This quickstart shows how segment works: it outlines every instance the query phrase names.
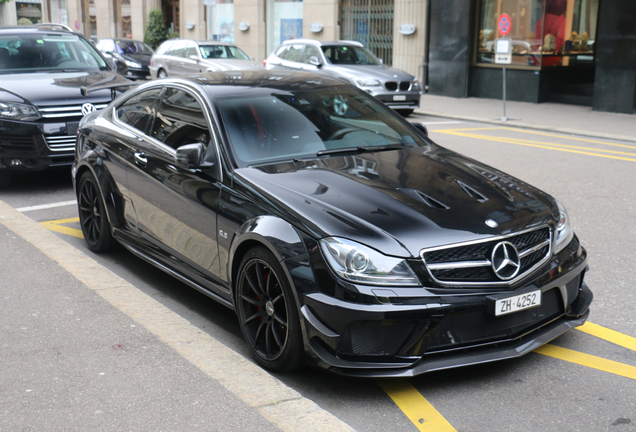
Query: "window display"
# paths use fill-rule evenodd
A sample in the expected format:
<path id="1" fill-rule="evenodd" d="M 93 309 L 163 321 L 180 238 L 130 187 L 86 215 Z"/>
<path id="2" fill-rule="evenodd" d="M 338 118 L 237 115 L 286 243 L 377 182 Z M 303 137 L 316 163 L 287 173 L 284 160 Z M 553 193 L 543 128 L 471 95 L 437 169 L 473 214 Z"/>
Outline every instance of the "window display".
<path id="1" fill-rule="evenodd" d="M 494 55 L 495 41 L 503 36 L 499 35 L 498 23 L 499 17 L 505 13 L 511 18 L 511 31 L 507 36 L 512 46 L 512 66 L 538 68 L 542 66 L 569 66 L 581 63 L 589 63 L 593 61 L 594 47 L 599 0 L 482 0 L 480 4 L 478 26 L 476 64 L 494 64 Z"/>

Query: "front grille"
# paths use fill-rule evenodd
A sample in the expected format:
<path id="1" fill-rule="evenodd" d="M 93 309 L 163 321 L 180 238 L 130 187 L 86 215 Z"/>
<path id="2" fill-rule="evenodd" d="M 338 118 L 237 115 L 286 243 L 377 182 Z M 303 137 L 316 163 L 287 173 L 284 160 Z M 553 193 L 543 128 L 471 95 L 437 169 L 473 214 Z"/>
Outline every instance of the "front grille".
<path id="1" fill-rule="evenodd" d="M 495 285 L 510 284 L 523 277 L 545 262 L 551 254 L 551 230 L 547 227 L 542 227 L 537 229 L 481 241 L 426 250 L 421 251 L 421 256 L 428 271 L 435 281 L 443 285 L 451 285 L 490 284 Z M 491 260 L 493 249 L 502 241 L 513 244 L 517 250 L 520 262 L 519 270 L 513 280 L 503 280 L 494 272 Z"/>
<path id="2" fill-rule="evenodd" d="M 82 109 L 82 104 L 79 105 L 63 106 L 40 108 L 38 108 L 43 118 L 64 118 L 81 117 L 83 116 Z M 101 104 L 94 104 L 95 108 L 98 110 L 105 108 L 107 106 L 106 102 Z"/>
<path id="3" fill-rule="evenodd" d="M 31 152 L 35 150 L 36 144 L 33 136 L 17 135 L 18 136 L 6 135 L 0 135 L 0 150 L 7 151 L 16 151 L 20 152 L 25 151 L 29 151 Z"/>
<path id="4" fill-rule="evenodd" d="M 386 320 L 382 321 L 364 321 L 353 323 L 347 327 L 341 338 L 337 349 L 339 354 L 351 356 L 393 356 L 398 350 L 413 330 L 416 324 L 415 322 L 406 322 Z"/>
<path id="5" fill-rule="evenodd" d="M 49 136 L 45 136 L 46 143 L 49 148 L 54 151 L 72 151 L 75 149 L 76 141 L 76 135 L 59 136 L 55 136 L 51 135 Z"/>
<path id="6" fill-rule="evenodd" d="M 399 87 L 400 92 L 401 91 L 406 91 L 410 90 L 411 85 L 411 81 L 407 81 L 397 82 L 390 81 L 385 83 L 385 88 L 390 91 L 397 91 Z"/>

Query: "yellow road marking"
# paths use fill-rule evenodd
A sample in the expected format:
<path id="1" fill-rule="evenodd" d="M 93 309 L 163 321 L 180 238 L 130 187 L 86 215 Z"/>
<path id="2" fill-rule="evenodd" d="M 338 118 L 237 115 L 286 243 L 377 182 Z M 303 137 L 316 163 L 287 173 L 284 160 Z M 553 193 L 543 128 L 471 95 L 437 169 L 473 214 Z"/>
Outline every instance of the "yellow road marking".
<path id="1" fill-rule="evenodd" d="M 595 356 L 579 352 L 553 345 L 547 344 L 536 349 L 534 352 L 573 363 L 617 375 L 636 380 L 636 367 Z"/>
<path id="2" fill-rule="evenodd" d="M 462 133 L 457 130 L 443 130 L 439 132 L 464 137 L 491 141 L 507 143 L 532 147 L 554 150 L 600 157 L 614 159 L 636 162 L 636 153 L 621 152 L 609 150 L 596 149 L 587 147 L 582 147 L 551 143 L 545 143 L 538 141 L 523 140 L 514 138 L 505 138 L 485 135 Z M 628 158 L 598 153 L 613 153 L 634 156 L 634 158 Z"/>
<path id="3" fill-rule="evenodd" d="M 631 350 L 636 351 L 636 338 L 624 334 L 587 321 L 583 326 L 577 327 L 577 329 L 583 332 L 594 336 Z"/>
<path id="4" fill-rule="evenodd" d="M 419 431 L 428 432 L 457 432 L 444 417 L 405 379 L 377 379 L 378 383 L 400 409 L 415 426 Z"/>
<path id="5" fill-rule="evenodd" d="M 52 231 L 58 232 L 64 234 L 74 236 L 80 238 L 84 238 L 81 230 L 64 226 L 62 224 L 70 223 L 74 223 L 79 222 L 79 217 L 74 217 L 76 218 L 71 218 L 44 222 L 40 222 L 40 225 Z"/>

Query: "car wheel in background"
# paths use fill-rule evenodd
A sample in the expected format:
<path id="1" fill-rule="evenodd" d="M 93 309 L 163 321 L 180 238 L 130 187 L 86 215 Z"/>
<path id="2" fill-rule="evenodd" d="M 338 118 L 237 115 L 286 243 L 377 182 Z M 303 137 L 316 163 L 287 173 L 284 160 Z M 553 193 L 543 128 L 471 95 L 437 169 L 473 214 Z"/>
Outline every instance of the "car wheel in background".
<path id="1" fill-rule="evenodd" d="M 168 76 L 167 72 L 163 69 L 160 69 L 157 74 L 158 78 L 164 78 L 168 77 Z"/>
<path id="2" fill-rule="evenodd" d="M 413 113 L 415 111 L 412 109 L 397 109 L 396 111 L 401 115 L 404 117 L 407 117 Z"/>
<path id="3" fill-rule="evenodd" d="M 236 281 L 236 307 L 242 332 L 258 363 L 271 371 L 289 371 L 303 364 L 303 350 L 298 311 L 291 288 L 280 265 L 272 253 L 261 246 L 249 251 L 242 259 Z"/>
<path id="4" fill-rule="evenodd" d="M 81 175 L 77 194 L 79 215 L 82 232 L 89 249 L 95 252 L 104 252 L 112 249 L 115 243 L 110 227 L 106 213 L 105 206 L 97 185 L 95 178 L 91 172 L 87 171 Z"/>

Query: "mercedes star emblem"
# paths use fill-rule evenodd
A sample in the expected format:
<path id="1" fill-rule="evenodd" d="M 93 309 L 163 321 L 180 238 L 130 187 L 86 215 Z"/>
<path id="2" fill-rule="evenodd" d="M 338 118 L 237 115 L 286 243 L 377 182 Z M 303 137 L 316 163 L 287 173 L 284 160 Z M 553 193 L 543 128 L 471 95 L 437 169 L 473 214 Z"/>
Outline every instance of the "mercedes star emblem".
<path id="1" fill-rule="evenodd" d="M 87 116 L 86 115 L 96 111 L 96 107 L 92 104 L 90 103 L 86 103 L 82 105 L 81 110 L 83 116 Z"/>
<path id="2" fill-rule="evenodd" d="M 516 248 L 511 242 L 502 241 L 495 246 L 492 252 L 491 261 L 493 270 L 498 277 L 503 280 L 508 280 L 514 278 L 518 273 L 520 269 L 520 259 Z"/>

